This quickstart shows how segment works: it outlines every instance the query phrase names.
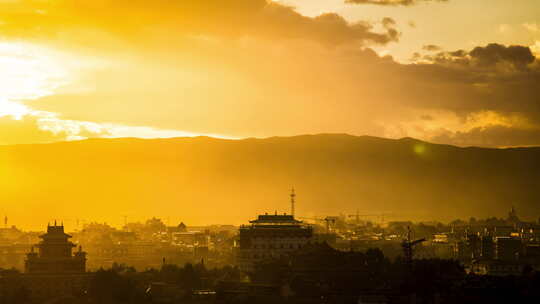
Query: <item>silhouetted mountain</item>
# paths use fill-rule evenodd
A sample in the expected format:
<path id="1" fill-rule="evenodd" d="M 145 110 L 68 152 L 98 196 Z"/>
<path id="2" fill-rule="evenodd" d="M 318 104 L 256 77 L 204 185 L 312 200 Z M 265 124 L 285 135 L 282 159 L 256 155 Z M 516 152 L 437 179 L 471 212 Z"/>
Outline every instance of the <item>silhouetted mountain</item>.
<path id="1" fill-rule="evenodd" d="M 127 215 L 133 220 L 153 216 L 160 216 L 191 223 L 242 223 L 262 212 L 289 212 L 289 190 L 293 184 L 297 191 L 297 214 L 304 216 L 345 213 L 351 214 L 358 210 L 363 213 L 392 212 L 386 219 L 434 219 L 447 220 L 472 217 L 504 216 L 513 204 L 521 215 L 534 220 L 540 213 L 540 148 L 484 149 L 432 144 L 409 138 L 397 140 L 334 134 L 259 139 L 227 140 L 203 137 L 147 140 L 139 139 L 100 139 L 39 145 L 0 146 L 2 188 L 0 198 L 6 206 L 3 211 L 21 218 L 26 215 L 41 221 L 53 218 L 105 219 L 118 224 L 123 221 L 122 215 Z"/>

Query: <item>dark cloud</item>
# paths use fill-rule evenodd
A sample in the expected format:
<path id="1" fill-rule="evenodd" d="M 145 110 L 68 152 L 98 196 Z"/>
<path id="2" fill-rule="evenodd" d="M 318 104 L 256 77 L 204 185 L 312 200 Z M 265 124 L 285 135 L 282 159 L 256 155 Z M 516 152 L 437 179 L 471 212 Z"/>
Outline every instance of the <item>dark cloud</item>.
<path id="1" fill-rule="evenodd" d="M 386 18 L 383 18 L 382 22 L 383 26 L 387 28 L 396 25 L 396 21 L 393 19 L 388 17 L 384 17 Z"/>
<path id="2" fill-rule="evenodd" d="M 432 52 L 436 51 L 440 51 L 442 48 L 439 46 L 431 44 L 427 45 L 425 45 L 421 48 L 424 50 Z"/>
<path id="3" fill-rule="evenodd" d="M 409 6 L 414 5 L 425 2 L 445 2 L 449 0 L 345 0 L 345 3 L 352 4 L 369 4 L 373 5 L 392 6 Z"/>
<path id="4" fill-rule="evenodd" d="M 426 59 L 441 63 L 450 63 L 459 64 L 467 66 L 473 66 L 479 68 L 493 68 L 501 65 L 508 70 L 508 67 L 517 70 L 524 70 L 528 68 L 528 66 L 534 63 L 536 59 L 529 47 L 516 45 L 507 46 L 495 43 L 492 43 L 485 46 L 478 46 L 468 52 L 464 50 L 460 50 L 448 52 L 440 52 L 435 55 L 430 55 L 423 57 Z M 425 45 L 423 49 L 427 49 Z"/>
<path id="5" fill-rule="evenodd" d="M 429 115 L 421 115 L 420 118 L 422 120 L 428 121 L 432 121 L 434 119 L 433 116 Z"/>
<path id="6" fill-rule="evenodd" d="M 528 47 L 522 46 L 507 46 L 496 44 L 490 44 L 483 47 L 477 47 L 468 52 L 463 50 L 451 52 L 441 52 L 433 56 L 429 55 L 421 57 L 429 63 L 414 64 L 406 67 L 410 76 L 414 75 L 422 83 L 437 83 L 452 92 L 448 95 L 456 97 L 447 101 L 427 102 L 444 108 L 463 113 L 482 110 L 491 110 L 509 113 L 515 112 L 525 115 L 536 121 L 540 121 L 540 105 L 538 98 L 540 91 L 540 66 Z"/>
<path id="7" fill-rule="evenodd" d="M 506 46 L 498 44 L 490 44 L 484 47 L 475 47 L 469 54 L 473 60 L 477 60 L 479 65 L 486 66 L 491 66 L 503 62 L 511 63 L 516 69 L 523 69 L 535 61 L 535 57 L 532 53 L 529 47 L 514 45 L 506 47 Z"/>
<path id="8" fill-rule="evenodd" d="M 422 54 L 421 54 L 418 52 L 414 52 L 410 59 L 410 61 L 416 62 L 422 59 L 423 58 Z"/>
<path id="9" fill-rule="evenodd" d="M 540 128 L 535 128 L 529 129 L 516 127 L 502 126 L 496 126 L 478 127 L 466 132 L 453 132 L 447 131 L 430 139 L 436 143 L 451 144 L 461 146 L 474 146 L 497 147 L 508 147 L 531 146 L 540 146 Z"/>
<path id="10" fill-rule="evenodd" d="M 451 55 L 449 56 L 456 57 L 465 57 L 467 54 L 467 52 L 463 50 L 456 50 L 458 51 L 454 51 L 447 53 Z"/>

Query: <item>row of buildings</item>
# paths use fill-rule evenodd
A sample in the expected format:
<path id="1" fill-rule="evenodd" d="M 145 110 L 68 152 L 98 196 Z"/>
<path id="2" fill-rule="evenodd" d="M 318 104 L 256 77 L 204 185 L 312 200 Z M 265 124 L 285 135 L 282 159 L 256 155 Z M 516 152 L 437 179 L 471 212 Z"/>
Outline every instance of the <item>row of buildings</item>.
<path id="1" fill-rule="evenodd" d="M 440 232 L 433 225 L 433 233 L 429 235 L 419 235 L 427 240 L 415 248 L 415 253 L 418 258 L 435 258 L 454 259 L 460 261 L 468 271 L 478 274 L 501 275 L 520 275 L 525 268 L 540 269 L 540 225 L 520 221 L 513 207 L 506 220 L 496 225 L 485 225 L 487 224 L 452 226 L 450 232 Z M 313 225 L 306 224 L 290 215 L 277 213 L 260 215 L 248 225 L 241 225 L 235 248 L 236 263 L 242 270 L 248 272 L 253 270 L 254 265 L 260 261 L 284 257 L 310 243 L 328 242 L 334 248 L 345 251 L 365 250 L 374 247 L 381 248 L 388 258 L 403 255 L 403 241 L 408 223 L 405 223 L 401 233 L 395 227 L 388 234 L 369 232 L 353 226 L 326 232 L 316 231 Z M 371 232 L 381 228 L 372 227 Z M 447 226 L 439 229 L 447 229 Z"/>
<path id="2" fill-rule="evenodd" d="M 137 256 L 157 256 L 162 263 L 166 262 L 164 252 L 156 252 L 149 249 L 138 252 L 133 245 L 135 241 L 133 232 L 127 231 L 120 232 L 106 229 L 102 226 L 93 227 L 93 231 L 105 229 L 106 233 L 98 234 L 91 233 L 92 229 L 78 235 L 78 242 L 71 241 L 72 235 L 65 233 L 64 226 L 55 224 L 48 225 L 46 233 L 38 236 L 41 241 L 27 250 L 24 266 L 25 274 L 14 279 L 0 276 L 0 294 L 13 290 L 13 286 L 26 286 L 32 296 L 38 298 L 47 298 L 55 295 L 83 293 L 88 284 L 89 276 L 87 272 L 87 254 L 78 243 L 101 244 L 93 249 L 92 254 L 109 259 L 111 263 L 122 261 L 136 252 Z M 221 237 L 227 240 L 235 240 L 230 249 L 234 259 L 230 262 L 235 264 L 245 273 L 253 273 L 257 264 L 264 261 L 286 259 L 315 246 L 330 243 L 331 247 L 315 248 L 332 256 L 345 252 L 354 252 L 358 239 L 347 239 L 339 235 L 339 231 L 317 233 L 316 228 L 296 219 L 292 214 L 261 214 L 247 225 L 240 226 L 236 235 L 189 232 L 184 225 L 180 225 L 166 234 L 160 232 L 148 234 L 147 238 L 153 238 L 167 246 L 172 246 L 171 241 L 180 247 L 193 246 L 200 256 L 208 256 L 208 248 L 219 243 L 211 238 Z M 532 269 L 540 269 L 540 246 L 533 227 L 522 224 L 510 228 L 499 226 L 487 227 L 452 231 L 451 233 L 437 233 L 425 244 L 420 244 L 417 252 L 421 254 L 424 249 L 442 246 L 451 250 L 453 258 L 461 261 L 467 268 L 469 272 L 487 275 L 519 275 L 528 267 Z M 383 239 L 368 243 L 361 246 L 375 247 L 382 242 L 396 243 L 398 247 L 401 243 L 392 238 L 387 240 Z M 173 260 L 168 263 L 180 264 Z"/>

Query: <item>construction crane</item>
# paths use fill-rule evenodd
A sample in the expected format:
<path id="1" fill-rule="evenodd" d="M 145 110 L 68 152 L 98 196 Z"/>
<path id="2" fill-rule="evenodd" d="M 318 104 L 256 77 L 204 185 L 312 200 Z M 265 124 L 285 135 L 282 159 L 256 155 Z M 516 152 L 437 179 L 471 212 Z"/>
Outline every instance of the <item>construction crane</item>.
<path id="1" fill-rule="evenodd" d="M 325 219 L 320 217 L 312 217 L 314 218 L 306 217 L 296 217 L 299 219 L 304 220 L 308 220 L 312 221 L 316 223 L 321 223 L 325 221 Z"/>
<path id="2" fill-rule="evenodd" d="M 320 223 L 325 222 L 327 234 L 328 233 L 329 235 L 330 231 L 330 224 L 332 224 L 332 225 L 336 223 L 336 218 L 338 217 L 332 217 L 328 216 L 324 218 L 314 218 L 300 217 L 297 218 L 307 220 L 312 220 L 316 222 L 316 223 L 319 222 Z"/>
<path id="3" fill-rule="evenodd" d="M 330 223 L 335 224 L 336 220 L 335 218 L 331 217 L 326 217 L 327 218 L 324 218 L 325 223 L 326 221 L 326 229 L 328 235 L 330 232 Z"/>
<path id="4" fill-rule="evenodd" d="M 295 201 L 296 195 L 294 187 L 291 190 L 290 196 L 291 206 L 291 214 L 293 217 L 294 219 L 295 213 Z"/>
<path id="5" fill-rule="evenodd" d="M 407 239 L 402 241 L 402 246 L 404 254 L 405 262 L 409 265 L 413 264 L 412 263 L 413 257 L 413 250 L 415 246 L 427 240 L 425 238 L 419 239 L 413 241 L 411 238 L 411 230 L 409 226 L 407 228 Z"/>
<path id="6" fill-rule="evenodd" d="M 356 221 L 356 225 L 360 223 L 360 217 L 380 217 L 381 223 L 382 224 L 384 224 L 385 220 L 385 216 L 393 215 L 390 213 L 371 214 L 360 214 L 358 210 L 356 213 L 357 214 L 353 214 L 347 215 L 349 218 L 354 217 Z"/>
<path id="7" fill-rule="evenodd" d="M 74 222 L 75 224 L 76 229 L 79 229 L 80 223 L 80 222 L 84 222 L 85 223 L 86 221 L 82 219 L 76 218 L 66 218 L 68 219 L 63 219 L 62 225 L 64 221 L 65 222 L 68 223 L 70 222 Z"/>

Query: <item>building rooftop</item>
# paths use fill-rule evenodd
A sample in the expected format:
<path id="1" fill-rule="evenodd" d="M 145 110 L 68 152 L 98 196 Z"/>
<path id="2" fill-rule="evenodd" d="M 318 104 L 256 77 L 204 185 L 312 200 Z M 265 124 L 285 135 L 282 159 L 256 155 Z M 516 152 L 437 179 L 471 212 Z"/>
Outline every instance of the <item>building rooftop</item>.
<path id="1" fill-rule="evenodd" d="M 255 220 L 250 221 L 250 223 L 258 225 L 298 225 L 302 223 L 302 221 L 296 220 L 293 215 L 281 214 L 277 214 L 272 215 L 267 214 L 263 215 L 259 215 L 257 219 Z"/>
<path id="2" fill-rule="evenodd" d="M 48 238 L 71 238 L 72 236 L 68 234 L 65 233 L 63 224 L 61 225 L 57 225 L 55 221 L 54 225 L 48 225 L 47 228 L 47 233 L 40 235 L 39 237 L 43 239 Z"/>

